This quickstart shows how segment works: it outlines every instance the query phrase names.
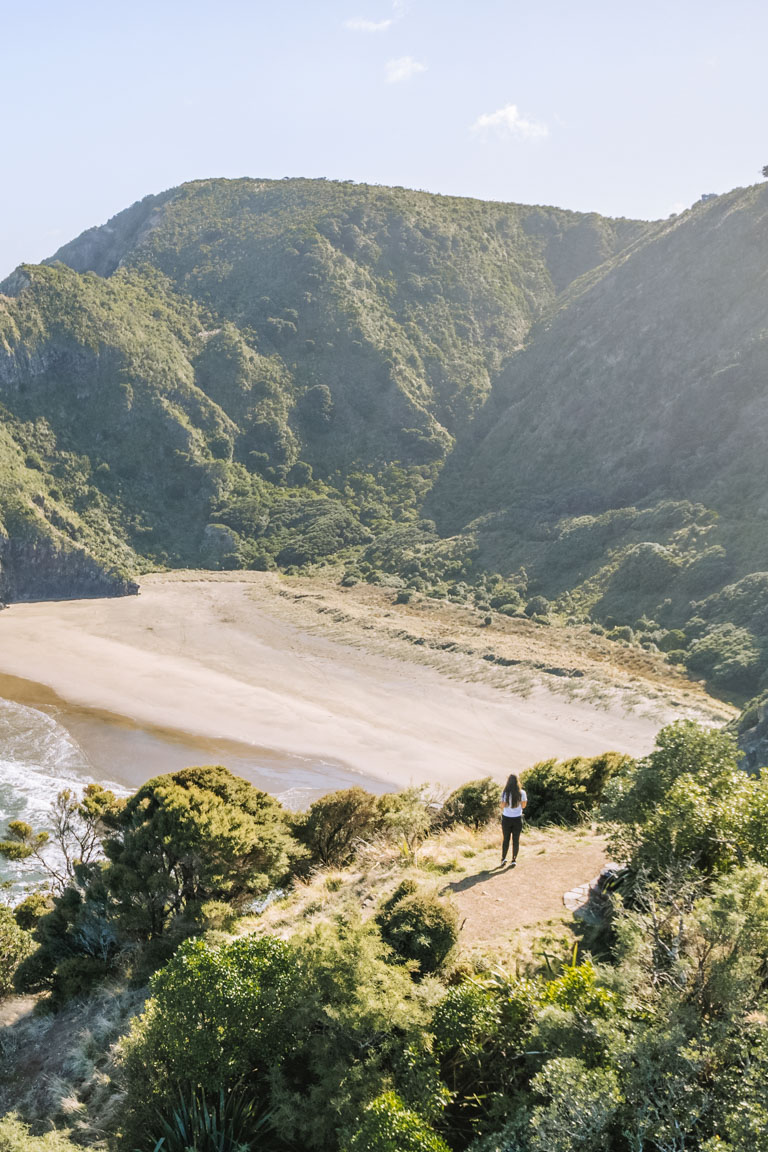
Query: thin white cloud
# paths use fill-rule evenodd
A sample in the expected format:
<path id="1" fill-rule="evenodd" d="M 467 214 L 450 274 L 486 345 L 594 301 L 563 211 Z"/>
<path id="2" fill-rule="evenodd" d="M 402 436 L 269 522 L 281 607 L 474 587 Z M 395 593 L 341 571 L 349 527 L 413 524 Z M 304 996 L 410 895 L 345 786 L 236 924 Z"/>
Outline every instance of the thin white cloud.
<path id="1" fill-rule="evenodd" d="M 344 22 L 344 26 L 347 30 L 370 33 L 376 33 L 385 31 L 390 28 L 393 23 L 393 19 L 386 19 L 378 22 L 357 18 L 353 18 Z"/>
<path id="2" fill-rule="evenodd" d="M 389 60 L 386 65 L 386 82 L 391 84 L 398 83 L 409 80 L 414 76 L 427 70 L 427 66 L 410 56 L 407 56 Z"/>
<path id="3" fill-rule="evenodd" d="M 521 115 L 516 105 L 508 104 L 493 112 L 481 114 L 471 127 L 472 132 L 488 136 L 492 135 L 529 140 L 543 139 L 549 135 L 549 129 L 546 124 L 525 118 Z"/>

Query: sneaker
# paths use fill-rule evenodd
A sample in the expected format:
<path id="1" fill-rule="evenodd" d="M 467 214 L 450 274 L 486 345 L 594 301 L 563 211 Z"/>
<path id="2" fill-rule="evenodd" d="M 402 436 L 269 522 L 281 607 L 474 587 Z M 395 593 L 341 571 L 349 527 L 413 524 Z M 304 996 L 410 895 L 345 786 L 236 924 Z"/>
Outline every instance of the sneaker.
<path id="1" fill-rule="evenodd" d="M 502 858 L 502 859 L 499 866 L 500 867 L 506 866 L 507 862 L 506 858 Z"/>
<path id="2" fill-rule="evenodd" d="M 516 867 L 516 861 L 513 859 L 510 864 L 510 867 Z"/>

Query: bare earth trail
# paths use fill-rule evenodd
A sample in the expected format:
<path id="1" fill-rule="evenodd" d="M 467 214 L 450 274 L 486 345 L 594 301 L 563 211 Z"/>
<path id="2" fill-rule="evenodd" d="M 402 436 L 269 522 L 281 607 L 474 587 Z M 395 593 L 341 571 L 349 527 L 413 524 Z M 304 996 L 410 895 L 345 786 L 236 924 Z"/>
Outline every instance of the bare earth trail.
<path id="1" fill-rule="evenodd" d="M 392 594 L 372 608 L 360 599 L 360 620 L 331 610 L 339 588 L 330 589 L 331 608 L 311 604 L 313 595 L 296 582 L 261 573 L 175 574 L 145 576 L 139 597 L 16 604 L 0 614 L 0 672 L 44 685 L 72 704 L 101 709 L 149 725 L 262 747 L 282 753 L 336 761 L 392 787 L 433 780 L 450 787 L 477 776 L 503 776 L 544 757 L 599 753 L 609 748 L 638 755 L 650 749 L 659 726 L 680 712 L 663 699 L 647 709 L 626 710 L 624 698 L 603 695 L 598 701 L 549 690 L 537 682 L 489 682 L 464 667 L 458 654 L 450 667 L 422 659 L 421 649 L 389 637 L 378 616 L 391 617 Z M 532 647 L 537 636 L 524 634 L 519 642 Z M 709 703 L 701 692 L 695 702 L 703 711 Z M 136 785 L 143 777 L 141 765 L 136 765 Z M 496 672 L 478 658 L 472 664 Z"/>
<path id="2" fill-rule="evenodd" d="M 462 944 L 466 947 L 514 943 L 517 936 L 527 936 L 553 922 L 571 923 L 572 913 L 565 908 L 563 897 L 570 889 L 595 879 L 607 862 L 604 839 L 593 834 L 556 829 L 534 830 L 524 833 L 517 867 L 498 868 L 498 848 L 478 856 L 465 877 L 448 882 L 442 890 L 453 896 L 459 911 Z"/>

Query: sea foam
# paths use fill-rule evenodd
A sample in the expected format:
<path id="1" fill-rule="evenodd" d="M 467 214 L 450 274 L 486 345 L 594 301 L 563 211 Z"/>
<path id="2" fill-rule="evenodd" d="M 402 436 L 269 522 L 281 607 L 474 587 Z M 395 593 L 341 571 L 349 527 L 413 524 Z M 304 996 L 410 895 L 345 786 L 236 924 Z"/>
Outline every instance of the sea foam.
<path id="1" fill-rule="evenodd" d="M 31 707 L 0 699 L 0 835 L 5 838 L 9 821 L 23 820 L 37 830 L 49 827 L 51 806 L 58 793 L 67 787 L 79 793 L 94 779 L 85 754 L 70 734 L 52 717 Z M 28 865 L 0 859 L 0 880 L 11 881 L 11 899 L 22 894 L 27 886 L 43 879 L 41 873 Z"/>

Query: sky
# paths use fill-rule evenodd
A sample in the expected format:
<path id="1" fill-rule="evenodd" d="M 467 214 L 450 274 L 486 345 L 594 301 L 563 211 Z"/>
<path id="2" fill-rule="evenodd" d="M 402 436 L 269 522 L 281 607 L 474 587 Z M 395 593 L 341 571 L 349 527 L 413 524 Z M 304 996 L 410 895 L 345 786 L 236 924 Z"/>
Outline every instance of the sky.
<path id="1" fill-rule="evenodd" d="M 761 0 L 580 0 L 269 0 L 131 0 L 0 0 L 3 177 L 0 181 L 0 279 L 21 262 L 37 262 L 90 226 L 97 225 L 144 196 L 192 179 L 212 177 L 323 177 L 648 219 L 669 216 L 707 193 L 755 183 L 768 159 L 766 56 L 768 6 Z"/>

